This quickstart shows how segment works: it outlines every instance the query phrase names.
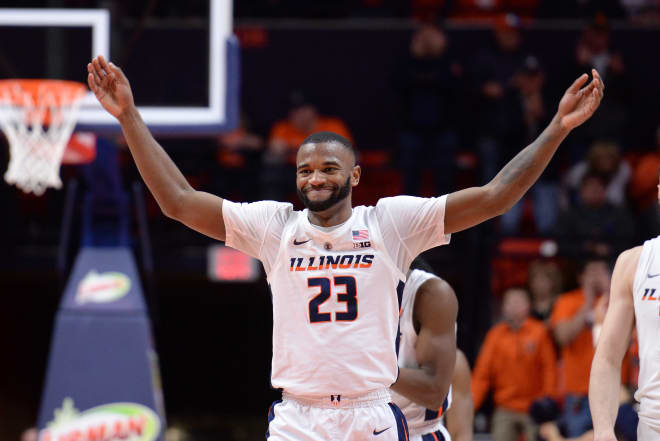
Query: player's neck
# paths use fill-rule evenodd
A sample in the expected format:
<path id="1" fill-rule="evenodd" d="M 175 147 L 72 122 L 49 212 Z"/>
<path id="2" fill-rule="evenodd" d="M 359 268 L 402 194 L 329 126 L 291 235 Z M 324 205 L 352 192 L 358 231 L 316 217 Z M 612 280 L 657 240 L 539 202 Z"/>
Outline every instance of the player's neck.
<path id="1" fill-rule="evenodd" d="M 308 211 L 308 218 L 311 224 L 323 227 L 330 227 L 338 225 L 349 219 L 352 214 L 352 205 L 350 196 L 349 196 L 326 210 L 317 212 Z"/>

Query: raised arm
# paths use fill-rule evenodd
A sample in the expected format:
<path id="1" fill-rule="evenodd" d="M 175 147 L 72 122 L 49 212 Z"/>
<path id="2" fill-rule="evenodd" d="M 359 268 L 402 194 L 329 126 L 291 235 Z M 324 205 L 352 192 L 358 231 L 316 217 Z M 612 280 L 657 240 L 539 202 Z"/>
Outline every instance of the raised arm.
<path id="1" fill-rule="evenodd" d="M 567 90 L 559 103 L 558 110 L 551 122 L 538 138 L 514 157 L 489 183 L 481 187 L 474 187 L 448 194 L 445 213 L 445 233 L 449 234 L 469 228 L 508 211 L 536 181 L 546 167 L 560 144 L 572 129 L 580 125 L 594 114 L 603 96 L 604 85 L 596 70 L 592 70 L 593 80 L 583 88 L 589 76 L 583 73 Z"/>
<path id="2" fill-rule="evenodd" d="M 123 133 L 141 176 L 164 214 L 183 223 L 194 230 L 219 240 L 225 240 L 225 227 L 222 215 L 222 199 L 211 194 L 194 190 L 161 146 L 156 142 L 143 121 L 134 103 L 131 88 L 128 80 L 119 67 L 107 62 L 101 55 L 88 64 L 88 84 L 103 108 L 119 120 Z"/>
<path id="3" fill-rule="evenodd" d="M 458 307 L 455 293 L 448 283 L 435 277 L 427 281 L 419 288 L 415 302 L 413 313 L 420 325 L 420 329 L 416 346 L 416 353 L 421 369 L 401 368 L 398 380 L 392 386 L 392 390 L 429 409 L 440 409 L 448 393 L 454 367 L 456 354 L 456 346 L 455 325 Z"/>
<path id="4" fill-rule="evenodd" d="M 610 295 L 610 301 L 592 363 L 589 388 L 589 403 L 593 420 L 595 441 L 616 441 L 614 428 L 619 402 L 621 371 L 621 364 L 628 346 L 632 329 L 634 316 L 633 287 L 634 276 L 642 247 L 636 247 L 622 253 L 617 260 L 612 277 Z"/>

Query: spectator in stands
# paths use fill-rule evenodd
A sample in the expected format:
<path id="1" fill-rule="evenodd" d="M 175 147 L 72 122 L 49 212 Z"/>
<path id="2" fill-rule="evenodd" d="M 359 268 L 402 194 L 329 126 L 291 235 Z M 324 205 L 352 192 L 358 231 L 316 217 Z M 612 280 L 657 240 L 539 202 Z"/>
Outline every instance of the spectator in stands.
<path id="1" fill-rule="evenodd" d="M 626 117 L 629 108 L 630 84 L 622 55 L 612 47 L 610 28 L 608 21 L 604 16 L 599 16 L 586 27 L 576 45 L 575 56 L 572 63 L 568 63 L 564 79 L 571 77 L 577 73 L 590 72 L 592 68 L 604 73 L 603 78 L 607 85 L 608 98 L 601 109 L 598 120 L 582 126 L 576 136 L 572 138 L 572 145 L 571 149 L 575 160 L 582 158 L 587 148 L 594 139 L 612 139 L 619 142 L 623 142 L 623 131 L 627 121 Z M 556 87 L 561 88 L 559 82 Z"/>
<path id="2" fill-rule="evenodd" d="M 266 151 L 263 158 L 266 166 L 262 172 L 262 198 L 270 200 L 287 200 L 287 195 L 295 190 L 290 177 L 294 175 L 295 157 L 298 148 L 304 139 L 315 132 L 330 131 L 338 134 L 353 142 L 351 134 L 347 126 L 340 118 L 321 115 L 315 105 L 300 91 L 296 90 L 290 94 L 290 108 L 288 118 L 276 122 L 271 130 Z"/>
<path id="3" fill-rule="evenodd" d="M 399 67 L 395 79 L 400 98 L 400 110 L 401 136 L 400 162 L 404 175 L 404 193 L 410 195 L 420 195 L 420 188 L 423 172 L 429 168 L 435 180 L 434 194 L 445 194 L 453 190 L 455 170 L 455 156 L 458 145 L 456 126 L 461 66 L 448 55 L 448 43 L 446 34 L 439 27 L 432 25 L 422 25 L 412 36 L 408 55 Z"/>
<path id="4" fill-rule="evenodd" d="M 522 17 L 534 17 L 541 0 L 492 0 L 488 1 L 478 0 L 456 0 L 450 3 L 454 3 L 451 13 L 452 17 L 468 19 L 492 19 L 496 18 L 503 13 L 514 13 Z"/>
<path id="5" fill-rule="evenodd" d="M 606 186 L 606 198 L 608 203 L 615 206 L 621 206 L 625 205 L 626 199 L 626 191 L 628 183 L 632 174 L 632 170 L 628 162 L 621 158 L 621 153 L 619 147 L 615 142 L 609 141 L 597 141 L 592 144 L 589 150 L 586 158 L 573 166 L 567 173 L 564 180 L 564 184 L 568 195 L 567 199 L 573 201 L 582 181 L 583 177 L 589 172 L 597 174 L 601 176 L 605 182 Z M 657 174 L 657 167 L 653 174 Z"/>
<path id="6" fill-rule="evenodd" d="M 583 177 L 580 185 L 579 200 L 576 206 L 564 212 L 559 216 L 555 230 L 561 253 L 568 256 L 579 257 L 587 255 L 597 255 L 603 257 L 609 257 L 617 254 L 629 246 L 634 237 L 634 227 L 632 217 L 626 208 L 613 206 L 606 200 L 606 184 L 603 177 L 592 171 L 588 171 Z"/>
<path id="7" fill-rule="evenodd" d="M 635 23 L 647 25 L 660 23 L 660 3 L 656 0 L 621 0 L 621 4 L 630 20 Z"/>
<path id="8" fill-rule="evenodd" d="M 558 424 L 568 438 L 580 436 L 592 428 L 591 416 L 587 397 L 591 364 L 594 353 L 594 347 L 592 333 L 596 305 L 603 296 L 608 296 L 611 274 L 609 263 L 605 260 L 593 258 L 586 261 L 578 277 L 579 288 L 561 295 L 555 303 L 550 321 L 555 340 L 561 349 L 561 369 L 560 376 L 563 386 L 561 392 L 565 394 L 562 415 Z"/>
<path id="9" fill-rule="evenodd" d="M 640 158 L 634 170 L 630 184 L 629 193 L 635 204 L 636 208 L 639 213 L 646 213 L 651 207 L 655 208 L 659 206 L 658 201 L 658 171 L 660 168 L 660 125 L 656 132 L 656 143 L 655 150 L 647 153 Z"/>
<path id="10" fill-rule="evenodd" d="M 531 55 L 526 57 L 520 71 L 512 79 L 514 93 L 518 107 L 518 111 L 522 116 L 520 123 L 520 132 L 522 143 L 527 144 L 534 140 L 549 122 L 549 118 L 553 113 L 551 109 L 547 109 L 545 97 L 545 75 L 536 57 Z M 559 210 L 559 187 L 560 174 L 559 165 L 560 157 L 553 159 L 542 175 L 524 198 L 500 218 L 500 229 L 502 234 L 509 235 L 519 234 L 524 205 L 530 197 L 533 202 L 534 225 L 537 233 L 544 235 L 550 233 L 556 221 Z M 562 151 L 557 153 L 562 156 Z"/>
<path id="11" fill-rule="evenodd" d="M 530 317 L 530 303 L 528 294 L 524 289 L 514 288 L 508 290 L 504 295 L 502 306 L 502 322 L 496 325 L 488 332 L 476 362 L 473 374 L 472 388 L 475 410 L 482 405 L 487 394 L 492 389 L 494 396 L 495 410 L 492 418 L 491 429 L 494 441 L 509 441 L 517 439 L 520 434 L 524 433 L 527 440 L 535 440 L 537 429 L 528 412 L 531 404 L 534 400 L 553 394 L 556 387 L 556 359 L 552 341 L 546 328 L 542 323 Z"/>
<path id="12" fill-rule="evenodd" d="M 554 0 L 543 0 L 538 10 L 538 16 L 542 18 L 584 18 L 588 19 L 597 15 L 601 15 L 612 18 L 624 18 L 625 12 L 618 0 L 564 0 L 560 1 Z"/>
<path id="13" fill-rule="evenodd" d="M 482 166 L 482 181 L 487 182 L 497 173 L 503 160 L 513 156 L 512 148 L 522 143 L 523 118 L 519 95 L 514 78 L 524 67 L 526 57 L 522 48 L 522 37 L 520 31 L 520 19 L 511 13 L 498 18 L 493 29 L 494 45 L 484 49 L 477 54 L 471 73 L 477 95 L 473 108 L 474 132 Z"/>
<path id="14" fill-rule="evenodd" d="M 259 187 L 254 182 L 254 176 L 260 176 L 261 155 L 265 146 L 264 138 L 249 129 L 249 124 L 245 115 L 241 115 L 239 127 L 232 131 L 221 135 L 217 138 L 216 160 L 221 170 L 213 174 L 218 193 L 229 195 L 238 194 L 237 200 L 243 200 L 251 202 L 259 199 Z"/>
<path id="15" fill-rule="evenodd" d="M 548 322 L 556 299 L 562 288 L 562 274 L 557 264 L 552 261 L 545 261 L 537 260 L 530 264 L 528 272 L 528 288 L 531 295 L 532 305 L 531 317 L 544 322 Z"/>

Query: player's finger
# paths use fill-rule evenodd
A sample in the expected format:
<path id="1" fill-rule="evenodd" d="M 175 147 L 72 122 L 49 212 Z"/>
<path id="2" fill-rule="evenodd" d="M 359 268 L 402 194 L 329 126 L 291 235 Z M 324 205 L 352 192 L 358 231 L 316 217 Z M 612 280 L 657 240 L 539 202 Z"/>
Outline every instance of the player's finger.
<path id="1" fill-rule="evenodd" d="M 575 80 L 573 84 L 569 87 L 568 92 L 575 94 L 578 93 L 578 92 L 588 79 L 588 75 L 585 73 Z"/>
<path id="2" fill-rule="evenodd" d="M 592 75 L 593 77 L 598 79 L 599 81 L 599 85 L 602 91 L 603 89 L 604 91 L 605 86 L 601 76 L 600 75 L 596 69 L 592 69 Z"/>
<path id="3" fill-rule="evenodd" d="M 100 55 L 98 56 L 99 62 L 104 71 L 108 74 L 111 72 L 110 65 L 109 67 L 108 63 L 103 56 L 104 55 Z"/>
<path id="4" fill-rule="evenodd" d="M 91 72 L 88 74 L 87 81 L 89 86 L 93 93 L 96 94 L 98 90 L 93 74 Z"/>
<path id="5" fill-rule="evenodd" d="M 100 85 L 102 84 L 102 81 L 105 76 L 105 73 L 100 64 L 98 57 L 97 57 L 92 60 L 92 61 L 95 71 L 95 75 Z"/>
<path id="6" fill-rule="evenodd" d="M 113 63 L 109 61 L 109 65 L 110 71 L 115 77 L 115 78 L 120 79 L 123 77 L 123 73 L 121 69 Z"/>
<path id="7" fill-rule="evenodd" d="M 90 62 L 91 68 L 90 73 L 92 74 L 95 82 L 97 86 L 101 86 L 102 82 L 102 81 L 97 68 L 94 64 L 94 59 L 91 64 Z"/>

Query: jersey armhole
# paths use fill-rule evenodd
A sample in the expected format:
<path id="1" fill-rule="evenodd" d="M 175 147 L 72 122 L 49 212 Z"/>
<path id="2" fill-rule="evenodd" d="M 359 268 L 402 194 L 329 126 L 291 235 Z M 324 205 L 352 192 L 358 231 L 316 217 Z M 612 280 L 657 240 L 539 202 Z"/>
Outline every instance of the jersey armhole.
<path id="1" fill-rule="evenodd" d="M 654 244 L 654 240 L 649 240 L 644 243 L 641 252 L 640 252 L 635 272 L 633 279 L 633 284 L 632 288 L 633 296 L 638 290 L 641 286 L 646 275 L 647 274 L 643 274 L 649 270 L 649 266 L 652 262 L 653 258 L 650 258 L 653 252 Z"/>
<path id="2" fill-rule="evenodd" d="M 378 242 L 382 244 L 382 248 L 385 256 L 387 256 L 385 260 L 387 265 L 397 274 L 398 278 L 405 283 L 406 279 L 406 272 L 399 268 L 393 256 L 391 256 L 390 251 L 386 245 L 382 231 L 380 222 L 378 216 L 374 216 L 374 223 L 376 226 L 376 230 L 378 237 Z M 394 230 L 400 243 L 404 248 L 409 255 L 409 251 L 401 239 L 399 232 L 394 223 L 393 224 Z M 387 215 L 391 217 L 389 210 L 385 207 L 385 211 L 387 212 Z M 372 212 L 367 214 L 370 217 L 376 213 Z"/>

